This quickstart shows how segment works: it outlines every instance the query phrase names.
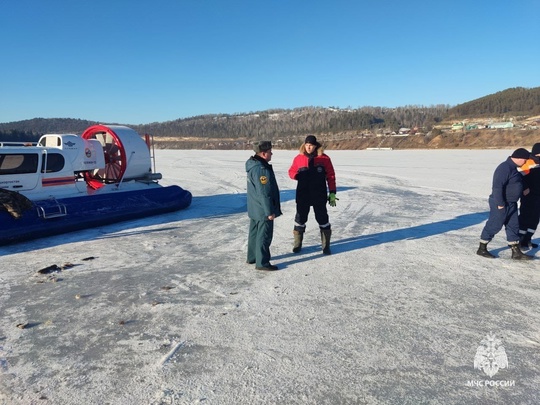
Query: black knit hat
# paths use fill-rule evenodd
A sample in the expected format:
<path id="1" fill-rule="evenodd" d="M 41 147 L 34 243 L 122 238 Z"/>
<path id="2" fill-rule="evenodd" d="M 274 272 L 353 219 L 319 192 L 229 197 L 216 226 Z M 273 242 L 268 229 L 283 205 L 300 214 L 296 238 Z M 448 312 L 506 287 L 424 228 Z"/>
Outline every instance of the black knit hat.
<path id="1" fill-rule="evenodd" d="M 535 155 L 540 154 L 540 143 L 535 143 L 532 148 L 531 155 Z"/>
<path id="2" fill-rule="evenodd" d="M 313 135 L 308 135 L 305 140 L 304 143 L 307 143 L 318 146 L 319 145 L 315 136 Z"/>
<path id="3" fill-rule="evenodd" d="M 530 153 L 525 149 L 523 148 L 519 148 L 514 151 L 511 156 L 513 158 L 523 159 L 527 159 L 530 157 Z"/>

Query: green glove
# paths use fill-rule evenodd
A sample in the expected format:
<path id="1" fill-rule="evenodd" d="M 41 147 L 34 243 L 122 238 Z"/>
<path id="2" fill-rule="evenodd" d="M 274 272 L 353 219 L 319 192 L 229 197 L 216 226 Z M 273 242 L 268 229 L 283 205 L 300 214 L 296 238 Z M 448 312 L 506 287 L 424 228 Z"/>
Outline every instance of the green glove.
<path id="1" fill-rule="evenodd" d="M 331 207 L 335 207 L 336 205 L 336 201 L 339 200 L 336 196 L 335 193 L 330 193 L 328 199 L 329 204 Z"/>

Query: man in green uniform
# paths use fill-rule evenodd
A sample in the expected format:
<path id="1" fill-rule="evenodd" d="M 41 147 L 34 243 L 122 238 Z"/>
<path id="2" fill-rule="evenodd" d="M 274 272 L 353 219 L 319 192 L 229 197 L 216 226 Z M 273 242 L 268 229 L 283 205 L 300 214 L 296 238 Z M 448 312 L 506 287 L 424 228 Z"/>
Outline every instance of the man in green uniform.
<path id="1" fill-rule="evenodd" d="M 256 270 L 278 270 L 278 267 L 270 263 L 270 245 L 273 237 L 274 219 L 282 214 L 280 206 L 280 197 L 279 190 L 272 167 L 269 163 L 272 156 L 272 146 L 270 141 L 259 141 L 254 144 L 253 149 L 257 153 L 246 161 L 247 183 L 247 201 L 248 215 L 250 219 L 247 256 L 247 263 L 256 265 Z"/>

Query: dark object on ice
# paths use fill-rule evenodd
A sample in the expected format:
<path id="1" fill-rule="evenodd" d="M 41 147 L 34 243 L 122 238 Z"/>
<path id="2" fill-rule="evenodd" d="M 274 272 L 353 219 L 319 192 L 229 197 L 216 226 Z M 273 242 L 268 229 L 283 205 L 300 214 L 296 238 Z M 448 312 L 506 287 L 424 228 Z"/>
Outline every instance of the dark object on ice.
<path id="1" fill-rule="evenodd" d="M 38 270 L 38 273 L 43 274 L 49 274 L 53 272 L 57 272 L 61 271 L 61 269 L 58 265 L 54 264 L 54 265 L 49 266 L 42 269 Z"/>
<path id="2" fill-rule="evenodd" d="M 32 202 L 25 196 L 16 192 L 0 188 L 0 210 L 4 210 L 8 212 L 12 217 L 16 219 L 20 218 L 23 212 L 33 207 Z"/>
<path id="3" fill-rule="evenodd" d="M 512 259 L 517 260 L 532 260 L 535 258 L 534 257 L 524 254 L 521 250 L 518 244 L 511 244 L 513 245 L 509 245 L 512 251 Z"/>
<path id="4" fill-rule="evenodd" d="M 40 323 L 38 322 L 23 322 L 16 325 L 16 327 L 20 329 L 28 329 L 36 327 L 40 325 Z"/>
<path id="5" fill-rule="evenodd" d="M 95 257 L 91 256 L 89 257 L 87 257 L 82 259 L 83 261 L 87 261 L 95 259 Z"/>
<path id="6" fill-rule="evenodd" d="M 487 248 L 487 243 L 483 243 L 481 242 L 477 251 L 477 254 L 483 257 L 490 258 L 495 258 L 495 256 L 488 251 Z"/>

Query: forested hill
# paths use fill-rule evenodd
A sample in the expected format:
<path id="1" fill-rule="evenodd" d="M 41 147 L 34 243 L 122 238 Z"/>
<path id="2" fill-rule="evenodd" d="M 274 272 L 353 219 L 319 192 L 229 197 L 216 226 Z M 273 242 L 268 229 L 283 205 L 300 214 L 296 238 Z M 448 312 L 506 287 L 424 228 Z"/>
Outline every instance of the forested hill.
<path id="1" fill-rule="evenodd" d="M 540 87 L 529 89 L 519 87 L 509 89 L 471 101 L 461 104 L 450 109 L 447 114 L 446 119 L 453 118 L 457 118 L 461 119 L 469 117 L 486 117 L 495 116 L 502 117 L 506 115 L 511 116 L 531 116 L 540 115 Z"/>
<path id="2" fill-rule="evenodd" d="M 32 119 L 7 123 L 0 123 L 0 141 L 21 142 L 29 141 L 32 142 L 37 142 L 40 136 L 47 133 L 52 134 L 56 133 L 61 134 L 69 133 L 80 134 L 87 128 L 97 122 L 79 119 L 63 118 L 53 118 L 49 119 L 41 118 Z"/>
<path id="3" fill-rule="evenodd" d="M 514 116 L 540 115 L 540 87 L 527 89 L 523 88 L 512 88 L 453 107 L 447 105 L 425 106 L 407 106 L 395 108 L 375 107 L 364 107 L 357 109 L 349 109 L 314 107 L 304 107 L 293 109 L 279 109 L 239 114 L 219 114 L 205 115 L 146 125 L 135 125 L 128 123 L 121 123 L 133 128 L 142 134 L 149 133 L 159 138 L 236 139 L 250 140 L 266 138 L 274 140 L 285 138 L 298 138 L 308 133 L 329 135 L 347 133 L 368 134 L 383 134 L 398 132 L 400 128 L 418 128 L 420 132 L 426 133 L 446 122 L 458 121 L 467 117 L 489 117 L 495 120 L 509 119 Z M 33 141 L 45 133 L 80 133 L 97 122 L 79 119 L 57 118 L 49 119 L 36 118 L 28 120 L 0 124 L 0 141 Z"/>
<path id="4" fill-rule="evenodd" d="M 290 110 L 280 109 L 229 115 L 225 114 L 204 115 L 171 121 L 144 125 L 122 124 L 133 128 L 142 134 L 149 133 L 156 137 L 166 137 L 179 138 L 183 137 L 225 139 L 235 138 L 272 139 L 309 133 L 336 133 L 348 131 L 376 130 L 386 128 L 398 128 L 405 125 L 429 126 L 441 120 L 448 110 L 450 106 L 435 106 L 429 107 L 408 106 L 391 109 L 376 107 L 366 107 L 359 109 L 346 109 L 315 107 L 303 107 Z M 59 118 L 51 119 L 36 118 L 29 120 L 0 124 L 0 140 L 12 140 L 7 138 L 36 136 L 46 133 L 82 133 L 86 128 L 96 123 L 91 121 Z"/>

